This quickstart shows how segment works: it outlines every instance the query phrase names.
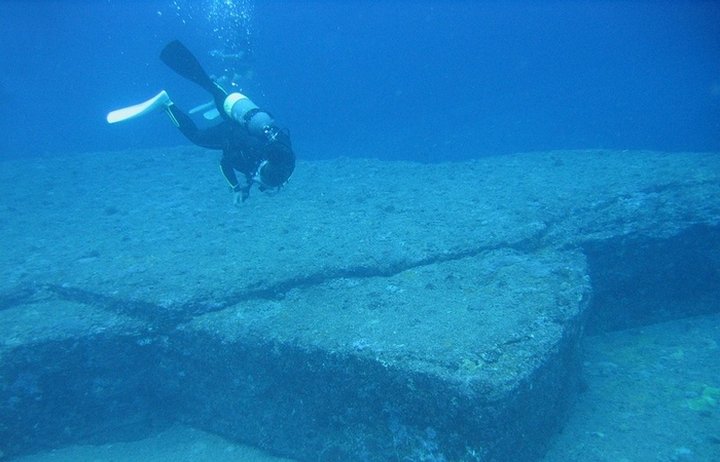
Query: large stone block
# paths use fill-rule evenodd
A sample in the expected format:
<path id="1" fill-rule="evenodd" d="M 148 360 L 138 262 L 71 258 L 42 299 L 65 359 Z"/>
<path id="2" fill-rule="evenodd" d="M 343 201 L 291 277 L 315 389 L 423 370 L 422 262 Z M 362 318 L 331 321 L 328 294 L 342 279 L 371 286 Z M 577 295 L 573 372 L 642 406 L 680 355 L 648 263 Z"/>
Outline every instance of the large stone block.
<path id="1" fill-rule="evenodd" d="M 480 159 L 472 162 L 434 165 L 342 159 L 300 163 L 291 183 L 275 197 L 256 194 L 240 208 L 234 208 L 206 152 L 192 147 L 172 150 L 112 153 L 5 161 L 0 172 L 0 241 L 0 337 L 5 342 L 0 356 L 1 450 L 10 455 L 45 446 L 105 437 L 119 429 L 149 430 L 167 421 L 179 420 L 304 460 L 527 460 L 540 453 L 550 435 L 557 430 L 577 388 L 579 343 L 590 303 L 591 282 L 599 282 L 598 299 L 610 299 L 620 285 L 639 286 L 646 261 L 686 265 L 694 258 L 642 258 L 686 244 L 707 255 L 698 274 L 717 271 L 717 255 L 700 250 L 705 236 L 715 236 L 720 222 L 720 162 L 714 154 L 667 154 L 636 152 L 553 152 Z M 630 246 L 657 249 L 647 253 L 629 251 Z"/>
<path id="2" fill-rule="evenodd" d="M 577 346 L 589 289 L 583 256 L 573 252 L 543 252 L 531 255 L 504 249 L 456 260 L 417 267 L 386 276 L 340 279 L 292 290 L 279 299 L 253 299 L 201 317 L 179 327 L 177 390 L 186 406 L 179 417 L 187 422 L 305 460 L 389 460 L 408 458 L 415 460 L 507 460 L 509 453 L 528 460 L 538 455 L 564 416 L 577 384 Z M 516 435 L 524 435 L 522 446 L 517 444 Z"/>

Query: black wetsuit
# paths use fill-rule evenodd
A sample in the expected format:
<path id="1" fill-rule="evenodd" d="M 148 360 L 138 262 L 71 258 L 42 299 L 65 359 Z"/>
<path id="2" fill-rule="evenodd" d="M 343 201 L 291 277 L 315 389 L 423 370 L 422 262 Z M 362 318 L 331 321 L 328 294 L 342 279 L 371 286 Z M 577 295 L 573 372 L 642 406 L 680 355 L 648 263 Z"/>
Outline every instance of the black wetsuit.
<path id="1" fill-rule="evenodd" d="M 278 188 L 286 182 L 294 170 L 295 157 L 286 131 L 273 129 L 271 137 L 253 135 L 241 124 L 233 120 L 225 118 L 217 125 L 200 130 L 190 117 L 173 104 L 166 109 L 176 121 L 181 132 L 193 143 L 205 148 L 222 150 L 223 154 L 220 162 L 221 170 L 233 191 L 242 193 L 243 201 L 247 198 L 256 172 L 261 163 L 267 160 L 267 166 L 263 169 L 265 182 L 260 185 L 260 189 Z M 245 185 L 239 182 L 235 172 L 236 170 L 245 175 Z"/>

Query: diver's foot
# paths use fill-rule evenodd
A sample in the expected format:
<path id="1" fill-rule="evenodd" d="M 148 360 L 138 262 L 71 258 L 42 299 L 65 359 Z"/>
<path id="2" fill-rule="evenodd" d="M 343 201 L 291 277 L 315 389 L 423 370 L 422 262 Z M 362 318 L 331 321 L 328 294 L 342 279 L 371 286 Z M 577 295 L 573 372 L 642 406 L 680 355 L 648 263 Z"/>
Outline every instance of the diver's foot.
<path id="1" fill-rule="evenodd" d="M 170 98 L 168 94 L 165 90 L 163 90 L 157 94 L 153 99 L 157 99 L 156 103 L 158 107 L 162 107 L 161 106 L 166 108 L 172 105 L 173 103 Z"/>
<path id="2" fill-rule="evenodd" d="M 218 111 L 222 111 L 223 105 L 226 98 L 228 94 L 226 90 L 218 83 L 214 81 L 212 81 L 214 88 L 212 92 L 213 99 L 216 107 Z"/>

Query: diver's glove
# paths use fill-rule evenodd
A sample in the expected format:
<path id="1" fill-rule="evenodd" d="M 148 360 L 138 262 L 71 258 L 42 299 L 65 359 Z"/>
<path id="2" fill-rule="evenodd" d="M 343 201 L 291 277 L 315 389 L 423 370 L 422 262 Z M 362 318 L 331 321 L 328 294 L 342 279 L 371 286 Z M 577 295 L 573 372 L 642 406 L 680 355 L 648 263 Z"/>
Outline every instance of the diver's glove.
<path id="1" fill-rule="evenodd" d="M 250 185 L 242 186 L 239 184 L 232 188 L 233 195 L 233 205 L 239 205 L 243 202 L 249 198 Z"/>

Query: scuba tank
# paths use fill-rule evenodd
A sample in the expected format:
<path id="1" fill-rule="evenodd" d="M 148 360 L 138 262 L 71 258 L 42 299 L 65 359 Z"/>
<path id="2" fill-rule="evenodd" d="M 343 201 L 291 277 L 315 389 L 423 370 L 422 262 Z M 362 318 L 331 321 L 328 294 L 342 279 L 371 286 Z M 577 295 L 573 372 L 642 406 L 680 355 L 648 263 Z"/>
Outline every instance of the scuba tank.
<path id="1" fill-rule="evenodd" d="M 223 108 L 228 117 L 236 121 L 245 127 L 250 134 L 257 136 L 267 136 L 268 130 L 272 127 L 274 120 L 268 113 L 262 110 L 246 96 L 237 92 L 229 94 L 224 101 Z"/>

